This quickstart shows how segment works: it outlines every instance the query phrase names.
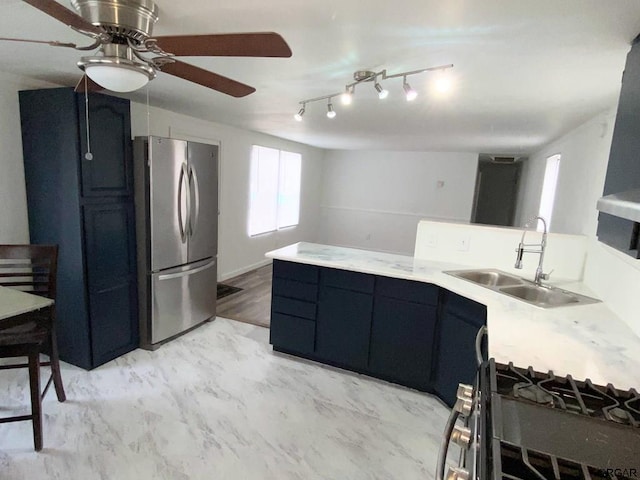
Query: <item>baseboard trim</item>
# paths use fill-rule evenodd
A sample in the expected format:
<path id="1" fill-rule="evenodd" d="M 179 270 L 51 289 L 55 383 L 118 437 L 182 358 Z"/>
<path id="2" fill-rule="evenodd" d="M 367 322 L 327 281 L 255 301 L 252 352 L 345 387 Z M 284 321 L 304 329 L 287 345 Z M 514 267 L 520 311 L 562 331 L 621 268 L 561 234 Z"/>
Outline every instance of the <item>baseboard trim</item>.
<path id="1" fill-rule="evenodd" d="M 272 259 L 265 259 L 261 261 L 241 268 L 230 272 L 221 273 L 218 279 L 219 283 L 229 279 L 256 269 L 270 264 L 272 263 Z"/>

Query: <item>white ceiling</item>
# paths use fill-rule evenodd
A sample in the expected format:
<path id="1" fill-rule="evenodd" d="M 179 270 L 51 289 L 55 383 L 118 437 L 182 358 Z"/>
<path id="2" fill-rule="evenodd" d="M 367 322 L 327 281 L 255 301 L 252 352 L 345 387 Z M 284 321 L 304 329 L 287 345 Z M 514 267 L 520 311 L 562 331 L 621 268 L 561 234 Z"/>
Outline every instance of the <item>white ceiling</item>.
<path id="1" fill-rule="evenodd" d="M 189 115 L 281 137 L 324 148 L 529 153 L 616 103 L 625 59 L 633 39 L 640 31 L 640 0 L 398 0 L 235 0 L 231 2 L 156 0 L 161 16 L 153 32 L 158 35 L 269 31 L 281 33 L 294 53 L 289 59 L 237 58 L 181 58 L 186 61 L 256 87 L 258 92 L 239 100 L 161 73 L 149 85 L 150 104 Z M 336 119 L 326 119 L 326 102 L 309 104 L 303 122 L 296 122 L 292 116 L 299 108 L 298 101 L 343 90 L 356 70 L 386 68 L 389 74 L 450 63 L 456 66 L 447 72 L 454 84 L 448 95 L 436 95 L 432 87 L 437 74 L 425 73 L 408 78 L 411 85 L 421 94 L 415 102 L 407 104 L 402 95 L 402 79 L 388 80 L 389 98 L 379 101 L 371 84 L 358 85 L 352 106 L 345 107 L 335 100 Z M 73 86 L 81 74 L 74 64 L 83 52 L 35 44 L 0 42 L 0 70 Z M 85 43 L 85 38 L 20 0 L 3 0 L 0 6 L 0 36 Z M 130 95 L 133 100 L 145 102 L 145 90 Z"/>

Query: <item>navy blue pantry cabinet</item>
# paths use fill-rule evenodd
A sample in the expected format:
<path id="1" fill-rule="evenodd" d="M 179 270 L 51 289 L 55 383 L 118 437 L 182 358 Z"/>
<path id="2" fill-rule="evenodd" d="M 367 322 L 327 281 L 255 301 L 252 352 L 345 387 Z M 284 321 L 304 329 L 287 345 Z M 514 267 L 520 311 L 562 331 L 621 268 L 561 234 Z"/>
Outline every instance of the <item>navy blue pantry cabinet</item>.
<path id="1" fill-rule="evenodd" d="M 426 391 L 431 391 L 432 360 L 439 288 L 429 284 L 278 260 L 274 260 L 271 330 L 271 340 L 274 350 L 300 356 Z"/>
<path id="2" fill-rule="evenodd" d="M 77 94 L 70 88 L 51 89 L 19 92 L 30 235 L 32 243 L 54 243 L 60 246 L 58 273 L 57 313 L 59 350 L 62 360 L 87 369 L 93 368 L 137 347 L 139 342 L 137 314 L 136 263 L 130 106 L 128 100 L 99 94 L 88 94 L 89 141 L 93 159 L 87 160 L 84 153 L 88 150 L 84 94 Z"/>

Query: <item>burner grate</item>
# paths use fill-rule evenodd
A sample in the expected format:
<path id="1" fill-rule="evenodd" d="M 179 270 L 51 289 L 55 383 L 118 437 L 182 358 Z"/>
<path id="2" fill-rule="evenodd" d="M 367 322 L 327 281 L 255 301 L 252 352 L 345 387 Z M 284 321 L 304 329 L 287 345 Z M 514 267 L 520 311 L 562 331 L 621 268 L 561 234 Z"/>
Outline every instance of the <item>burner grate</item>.
<path id="1" fill-rule="evenodd" d="M 637 480 L 633 476 L 634 469 L 604 469 L 560 458 L 550 454 L 520 447 L 504 441 L 498 441 L 497 450 L 500 460 L 501 475 L 494 478 L 500 478 L 508 480 Z"/>
<path id="2" fill-rule="evenodd" d="M 507 365 L 496 364 L 497 387 L 500 394 L 545 406 L 625 425 L 640 427 L 640 396 L 636 390 L 623 391 L 617 390 L 610 384 L 605 387 L 594 385 L 589 379 L 583 382 L 574 380 L 570 374 L 565 377 L 556 377 L 551 371 L 545 374 L 534 371 L 531 367 L 525 369 L 517 368 L 511 363 Z"/>

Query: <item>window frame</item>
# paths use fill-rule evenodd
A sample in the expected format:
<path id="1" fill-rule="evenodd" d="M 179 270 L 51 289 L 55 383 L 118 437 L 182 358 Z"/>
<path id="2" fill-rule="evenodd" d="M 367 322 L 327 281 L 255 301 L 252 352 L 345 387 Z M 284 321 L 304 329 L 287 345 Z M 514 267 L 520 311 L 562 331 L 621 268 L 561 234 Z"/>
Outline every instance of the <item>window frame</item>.
<path id="1" fill-rule="evenodd" d="M 253 144 L 251 149 L 249 191 L 249 200 L 247 220 L 247 231 L 250 238 L 296 227 L 300 222 L 301 197 L 302 189 L 302 153 L 285 150 Z M 275 171 L 266 172 L 270 180 L 276 179 L 277 183 L 273 189 L 273 184 L 262 190 L 258 186 L 260 167 L 260 154 L 272 155 L 277 152 L 278 157 Z M 258 215 L 254 209 L 254 202 L 259 200 L 260 196 L 274 197 L 261 200 L 270 202 L 274 206 L 269 225 L 260 226 L 259 222 L 254 222 L 254 215 Z M 286 173 L 286 162 L 293 162 L 294 171 L 297 175 L 292 184 L 288 182 L 292 177 L 282 178 Z M 293 215 L 285 209 L 288 205 L 286 199 L 294 196 Z M 255 223 L 259 224 L 256 229 Z"/>

